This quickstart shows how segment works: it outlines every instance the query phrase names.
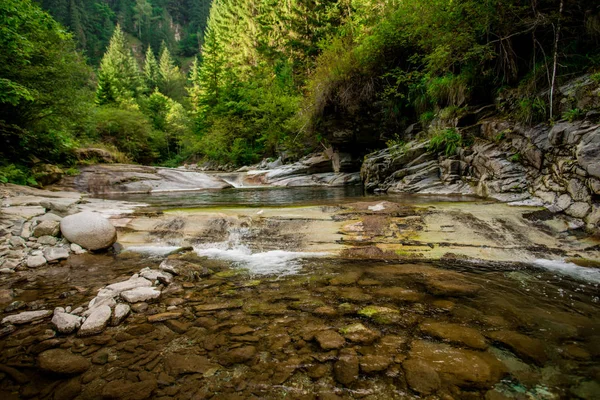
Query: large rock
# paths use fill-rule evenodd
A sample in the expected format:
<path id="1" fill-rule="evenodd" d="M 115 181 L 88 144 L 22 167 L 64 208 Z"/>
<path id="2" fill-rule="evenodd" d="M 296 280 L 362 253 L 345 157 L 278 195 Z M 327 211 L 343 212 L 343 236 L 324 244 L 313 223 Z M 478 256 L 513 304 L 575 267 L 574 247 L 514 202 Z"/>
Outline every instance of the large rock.
<path id="1" fill-rule="evenodd" d="M 107 219 L 96 213 L 88 212 L 83 212 L 68 216 L 62 219 L 60 223 L 60 228 L 63 236 L 71 242 L 79 245 L 89 250 L 97 250 L 106 249 L 116 242 L 117 238 L 117 233 L 115 228 Z"/>
<path id="2" fill-rule="evenodd" d="M 42 352 L 38 357 L 38 364 L 41 370 L 54 374 L 71 376 L 69 375 L 78 375 L 86 371 L 90 368 L 91 364 L 88 360 L 81 356 L 73 354 L 67 350 L 61 349 L 53 349 Z"/>

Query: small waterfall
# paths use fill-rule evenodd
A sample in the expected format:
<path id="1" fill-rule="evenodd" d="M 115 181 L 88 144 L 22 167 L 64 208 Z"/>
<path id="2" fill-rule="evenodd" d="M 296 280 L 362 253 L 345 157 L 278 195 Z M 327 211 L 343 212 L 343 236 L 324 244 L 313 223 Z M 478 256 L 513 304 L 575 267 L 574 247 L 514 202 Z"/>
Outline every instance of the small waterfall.
<path id="1" fill-rule="evenodd" d="M 231 262 L 237 267 L 247 269 L 251 274 L 258 275 L 277 275 L 282 276 L 296 274 L 301 271 L 302 265 L 301 260 L 307 258 L 313 258 L 327 256 L 329 253 L 317 252 L 298 252 L 282 250 L 274 250 L 254 253 L 248 246 L 244 244 L 244 238 L 250 234 L 250 228 L 231 228 L 228 239 L 224 242 L 210 243 L 203 244 L 195 247 L 195 252 L 200 256 L 205 256 L 210 258 L 223 260 Z"/>
<path id="2" fill-rule="evenodd" d="M 578 280 L 595 284 L 600 284 L 600 270 L 595 268 L 590 268 L 579 266 L 573 263 L 557 260 L 538 259 L 533 262 L 533 265 L 556 273 L 569 276 Z"/>

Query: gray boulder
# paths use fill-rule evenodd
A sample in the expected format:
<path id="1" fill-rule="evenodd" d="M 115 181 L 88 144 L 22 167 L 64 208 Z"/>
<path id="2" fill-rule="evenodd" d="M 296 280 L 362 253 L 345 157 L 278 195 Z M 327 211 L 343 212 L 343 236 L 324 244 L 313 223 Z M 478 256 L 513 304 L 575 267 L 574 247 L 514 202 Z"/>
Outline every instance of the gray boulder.
<path id="1" fill-rule="evenodd" d="M 64 237 L 71 242 L 75 243 L 88 250 L 97 250 L 106 249 L 116 242 L 117 238 L 117 233 L 115 228 L 107 219 L 96 213 L 88 212 L 83 212 L 68 216 L 62 219 L 60 223 L 60 229 Z"/>

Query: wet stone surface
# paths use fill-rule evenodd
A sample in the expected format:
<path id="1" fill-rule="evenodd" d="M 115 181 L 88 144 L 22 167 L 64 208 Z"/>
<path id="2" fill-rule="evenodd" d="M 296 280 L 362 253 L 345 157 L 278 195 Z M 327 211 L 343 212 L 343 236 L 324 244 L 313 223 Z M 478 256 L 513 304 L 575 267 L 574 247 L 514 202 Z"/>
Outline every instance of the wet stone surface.
<path id="1" fill-rule="evenodd" d="M 596 398 L 600 373 L 600 309 L 597 285 L 573 281 L 544 272 L 515 268 L 475 268 L 459 263 L 400 264 L 336 259 L 305 260 L 301 274 L 286 276 L 250 276 L 225 263 L 187 253 L 164 260 L 141 257 L 83 254 L 45 269 L 0 278 L 7 295 L 3 298 L 1 318 L 27 312 L 19 325 L 10 317 L 0 329 L 0 392 L 3 398 L 78 399 L 347 399 L 509 399 Z M 97 327 L 83 335 L 77 333 L 79 317 L 98 322 Z M 139 290 L 160 292 L 136 303 L 126 292 Z M 185 274 L 186 265 L 203 272 L 202 276 Z"/>

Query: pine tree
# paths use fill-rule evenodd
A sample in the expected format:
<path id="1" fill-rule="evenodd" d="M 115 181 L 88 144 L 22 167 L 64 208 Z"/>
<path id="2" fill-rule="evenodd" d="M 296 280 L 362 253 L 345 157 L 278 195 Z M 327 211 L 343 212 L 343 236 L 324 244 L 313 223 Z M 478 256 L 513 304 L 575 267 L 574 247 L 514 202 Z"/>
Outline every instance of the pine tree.
<path id="1" fill-rule="evenodd" d="M 149 91 L 154 91 L 155 88 L 157 88 L 160 82 L 160 77 L 159 66 L 151 46 L 148 46 L 146 54 L 145 62 L 144 67 L 144 75 L 147 87 Z"/>
<path id="2" fill-rule="evenodd" d="M 117 25 L 106 52 L 102 59 L 98 76 L 98 81 L 97 100 L 98 104 L 105 104 L 113 102 L 122 103 L 126 103 L 136 98 L 143 91 L 143 83 L 141 79 L 138 65 L 130 50 L 126 46 L 124 35 L 122 29 Z"/>
<path id="3" fill-rule="evenodd" d="M 167 46 L 163 43 L 158 65 L 159 81 L 158 87 L 161 93 L 180 102 L 185 94 L 184 82 L 183 77 L 178 67 L 175 63 Z"/>

